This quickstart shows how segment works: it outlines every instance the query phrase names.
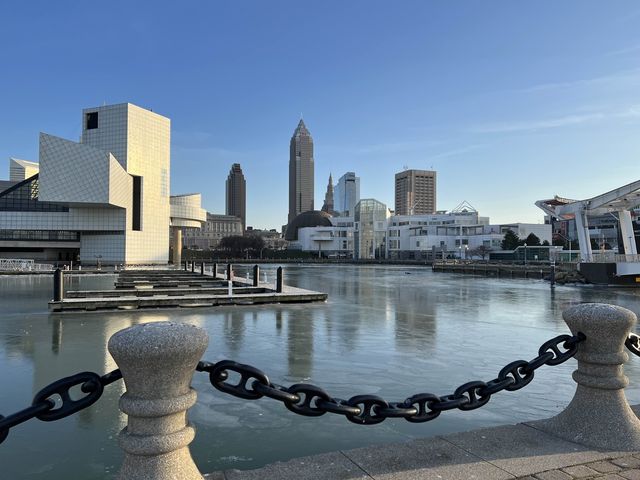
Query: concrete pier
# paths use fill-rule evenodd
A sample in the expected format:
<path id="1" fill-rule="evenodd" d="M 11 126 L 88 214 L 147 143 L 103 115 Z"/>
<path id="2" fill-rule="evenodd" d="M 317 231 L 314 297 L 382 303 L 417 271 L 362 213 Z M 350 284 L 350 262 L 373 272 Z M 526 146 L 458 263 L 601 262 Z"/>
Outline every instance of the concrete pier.
<path id="1" fill-rule="evenodd" d="M 385 480 L 497 480 L 508 479 L 531 480 L 569 480 L 578 479 L 629 480 L 640 479 L 640 452 L 605 451 L 591 448 L 561 439 L 526 424 L 504 426 L 396 443 L 321 454 L 272 464 L 259 469 L 242 471 L 233 469 L 209 474 L 203 478 L 210 480 L 250 480 L 267 479 L 290 480 L 343 480 L 362 479 Z M 640 412 L 639 405 L 633 409 Z"/>

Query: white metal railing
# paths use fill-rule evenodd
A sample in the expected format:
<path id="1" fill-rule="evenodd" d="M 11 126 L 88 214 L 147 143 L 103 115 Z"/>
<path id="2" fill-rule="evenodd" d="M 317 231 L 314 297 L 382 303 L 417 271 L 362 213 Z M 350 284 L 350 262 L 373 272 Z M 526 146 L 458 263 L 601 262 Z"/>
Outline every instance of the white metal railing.
<path id="1" fill-rule="evenodd" d="M 28 272 L 31 271 L 49 271 L 53 270 L 54 266 L 50 264 L 42 264 L 36 263 L 31 259 L 4 259 L 0 258 L 0 271 Z"/>
<path id="2" fill-rule="evenodd" d="M 586 260 L 589 262 L 596 263 L 640 263 L 640 254 L 618 254 L 614 252 L 599 252 L 592 254 L 590 259 Z"/>

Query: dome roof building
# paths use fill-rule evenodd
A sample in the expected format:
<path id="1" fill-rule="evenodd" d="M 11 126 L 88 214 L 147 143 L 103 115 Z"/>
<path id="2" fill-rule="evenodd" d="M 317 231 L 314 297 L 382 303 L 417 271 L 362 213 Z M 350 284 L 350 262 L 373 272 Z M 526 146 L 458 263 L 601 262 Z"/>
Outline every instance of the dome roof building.
<path id="1" fill-rule="evenodd" d="M 296 216 L 288 225 L 285 235 L 285 239 L 288 241 L 296 241 L 298 238 L 298 229 L 308 227 L 329 226 L 333 225 L 330 220 L 331 216 L 329 213 L 316 210 L 310 210 L 302 213 Z"/>

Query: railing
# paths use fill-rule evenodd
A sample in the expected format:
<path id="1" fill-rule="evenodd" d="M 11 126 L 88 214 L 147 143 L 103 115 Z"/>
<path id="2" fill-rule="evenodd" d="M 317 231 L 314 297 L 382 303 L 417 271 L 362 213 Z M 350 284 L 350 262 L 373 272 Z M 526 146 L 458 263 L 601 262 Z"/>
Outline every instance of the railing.
<path id="1" fill-rule="evenodd" d="M 640 263 L 640 254 L 618 254 L 614 252 L 601 252 L 599 253 L 593 253 L 588 261 L 590 263 Z"/>
<path id="2" fill-rule="evenodd" d="M 33 271 L 53 271 L 53 265 L 36 263 L 31 259 L 0 259 L 0 271 L 28 272 Z"/>
<path id="3" fill-rule="evenodd" d="M 414 423 L 433 421 L 447 410 L 473 410 L 486 405 L 498 392 L 519 390 L 531 382 L 537 370 L 544 365 L 558 365 L 575 356 L 579 364 L 572 377 L 578 384 L 574 398 L 567 408 L 554 418 L 537 422 L 536 427 L 559 437 L 599 449 L 626 451 L 640 451 L 640 421 L 630 408 L 622 390 L 629 384 L 622 367 L 627 358 L 624 347 L 640 357 L 640 337 L 630 333 L 637 320 L 634 313 L 623 308 L 604 304 L 581 304 L 568 309 L 563 316 L 572 333 L 558 336 L 541 345 L 536 357 L 529 361 L 517 360 L 502 368 L 495 379 L 486 382 L 478 380 L 465 383 L 449 394 L 417 393 L 403 401 L 391 402 L 374 395 L 356 395 L 346 400 L 335 398 L 319 386 L 301 383 L 285 387 L 272 382 L 262 369 L 228 360 L 211 363 L 200 360 L 208 344 L 208 336 L 202 329 L 188 324 L 163 322 L 141 324 L 119 331 L 110 338 L 108 348 L 120 368 L 104 375 L 91 372 L 82 372 L 59 380 L 38 391 L 29 407 L 6 417 L 0 416 L 0 443 L 6 440 L 11 429 L 33 418 L 45 421 L 52 421 L 67 417 L 94 404 L 107 386 L 124 378 L 127 390 L 121 397 L 120 409 L 129 416 L 128 426 L 120 432 L 119 443 L 125 454 L 119 478 L 179 478 L 185 480 L 203 479 L 187 449 L 196 433 L 186 419 L 186 411 L 196 403 L 197 394 L 190 386 L 194 371 L 208 373 L 210 384 L 219 391 L 245 400 L 257 400 L 264 397 L 279 401 L 290 411 L 303 416 L 316 417 L 327 413 L 342 415 L 351 422 L 363 425 L 378 424 L 389 418 L 401 418 Z"/>

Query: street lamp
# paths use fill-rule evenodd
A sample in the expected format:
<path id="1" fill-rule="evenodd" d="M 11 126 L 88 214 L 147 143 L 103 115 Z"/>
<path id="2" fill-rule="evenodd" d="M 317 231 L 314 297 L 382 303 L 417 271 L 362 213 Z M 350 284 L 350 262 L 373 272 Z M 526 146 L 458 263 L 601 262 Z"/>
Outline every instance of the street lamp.
<path id="1" fill-rule="evenodd" d="M 525 241 L 524 246 L 524 264 L 526 267 L 527 263 L 527 244 Z"/>

